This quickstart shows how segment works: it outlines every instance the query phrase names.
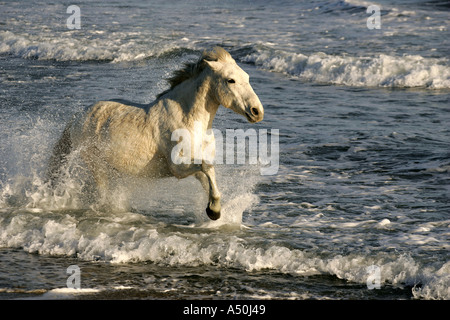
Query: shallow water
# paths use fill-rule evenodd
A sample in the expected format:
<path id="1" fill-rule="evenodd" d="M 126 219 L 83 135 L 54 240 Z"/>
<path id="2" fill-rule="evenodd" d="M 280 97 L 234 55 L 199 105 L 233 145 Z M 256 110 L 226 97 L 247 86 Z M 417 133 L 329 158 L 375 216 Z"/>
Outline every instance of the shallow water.
<path id="1" fill-rule="evenodd" d="M 450 109 L 450 68 L 448 60 L 448 7 L 435 2 L 401 1 L 391 4 L 379 1 L 382 26 L 378 31 L 366 28 L 366 1 L 261 2 L 256 5 L 243 2 L 232 2 L 201 5 L 129 2 L 125 5 L 81 2 L 81 30 L 67 30 L 67 3 L 40 2 L 26 5 L 20 2 L 6 2 L 1 10 L 4 23 L 0 25 L 0 125 L 0 297 L 51 299 L 103 298 L 136 299 L 450 299 L 449 227 Z M 203 50 L 216 45 L 224 45 L 251 77 L 251 83 L 265 108 L 265 120 L 255 125 L 221 107 L 213 125 L 219 129 L 279 129 L 280 147 L 278 174 L 261 177 L 258 165 L 217 165 L 218 182 L 223 196 L 223 219 L 211 223 L 204 213 L 207 198 L 195 179 L 148 181 L 125 179 L 118 183 L 110 211 L 96 208 L 90 176 L 75 153 L 63 184 L 54 195 L 42 179 L 51 150 L 70 116 L 98 100 L 120 98 L 146 104 L 168 87 L 164 79 L 185 62 L 197 59 Z M 81 290 L 69 290 L 66 283 L 70 264 L 81 267 Z M 380 289 L 370 289 L 371 266 L 378 268 Z"/>

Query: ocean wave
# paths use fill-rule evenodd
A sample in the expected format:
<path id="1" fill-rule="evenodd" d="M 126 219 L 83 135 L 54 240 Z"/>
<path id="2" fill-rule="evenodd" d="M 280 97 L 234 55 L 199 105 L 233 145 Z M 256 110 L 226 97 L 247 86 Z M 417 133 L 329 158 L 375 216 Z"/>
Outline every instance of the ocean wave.
<path id="1" fill-rule="evenodd" d="M 450 67 L 448 58 L 426 58 L 419 55 L 412 55 L 394 56 L 385 54 L 369 57 L 356 57 L 345 55 L 334 55 L 318 52 L 307 55 L 302 53 L 296 53 L 273 49 L 260 45 L 248 45 L 244 47 L 235 47 L 230 50 L 240 62 L 253 64 L 265 70 L 282 73 L 291 76 L 297 77 L 304 81 L 326 84 L 365 87 L 415 88 L 446 89 L 450 88 Z M 146 41 L 129 40 L 128 37 L 149 38 L 141 34 L 118 33 L 104 37 L 93 35 L 77 38 L 69 35 L 58 37 L 43 34 L 35 35 L 22 35 L 7 31 L 0 31 L 0 54 L 8 54 L 27 59 L 66 61 L 94 61 L 117 62 L 138 61 L 154 58 L 164 59 L 168 57 L 179 56 L 184 53 L 191 55 L 201 51 L 202 45 L 186 38 L 171 40 L 153 39 Z"/>
<path id="2" fill-rule="evenodd" d="M 332 55 L 320 52 L 307 55 L 300 53 L 291 53 L 279 50 L 260 49 L 242 58 L 242 62 L 254 64 L 263 69 L 297 77 L 304 81 L 326 84 L 330 84 L 361 87 L 376 87 L 409 88 L 420 87 L 434 89 L 443 89 L 450 88 L 450 68 L 448 58 L 427 58 L 417 55 L 394 56 L 383 54 L 372 57 L 355 57 L 344 55 Z"/>
<path id="3" fill-rule="evenodd" d="M 344 280 L 365 285 L 368 280 L 368 267 L 373 266 L 380 267 L 380 286 L 411 287 L 413 297 L 423 299 L 449 299 L 449 263 L 441 264 L 437 263 L 425 266 L 408 254 L 372 253 L 368 255 L 358 254 L 336 254 L 322 255 L 318 253 L 289 248 L 281 244 L 268 244 L 255 243 L 235 235 L 225 234 L 215 227 L 209 229 L 202 227 L 164 228 L 152 222 L 148 216 L 130 212 L 114 213 L 103 213 L 92 211 L 70 211 L 63 213 L 50 213 L 37 210 L 23 209 L 12 211 L 0 209 L 0 247 L 21 248 L 27 252 L 48 255 L 76 257 L 88 261 L 106 261 L 114 264 L 120 263 L 150 262 L 164 266 L 185 266 L 189 267 L 208 266 L 216 266 L 226 268 L 235 268 L 251 272 L 270 270 L 295 276 L 332 275 Z"/>
<path id="4" fill-rule="evenodd" d="M 148 39 L 149 37 L 140 34 L 134 35 L 126 32 L 120 33 L 115 33 L 104 37 L 93 34 L 82 37 L 75 37 L 68 34 L 62 34 L 59 38 L 53 35 L 41 34 L 35 36 L 26 34 L 18 34 L 8 31 L 0 31 L 0 54 L 7 54 L 26 59 L 66 61 L 93 61 L 116 62 L 138 61 L 155 57 L 166 56 L 178 52 L 184 52 L 184 47 L 189 53 L 189 39 L 184 38 L 177 41 L 149 40 L 144 42 L 128 39 L 134 37 L 142 37 Z"/>
<path id="5" fill-rule="evenodd" d="M 370 5 L 374 5 L 376 3 L 370 3 L 366 1 L 358 0 L 351 0 L 353 1 L 345 0 L 339 1 L 328 1 L 316 3 L 313 3 L 315 11 L 317 11 L 320 13 L 337 13 L 344 12 L 352 14 L 356 13 L 365 12 Z"/>

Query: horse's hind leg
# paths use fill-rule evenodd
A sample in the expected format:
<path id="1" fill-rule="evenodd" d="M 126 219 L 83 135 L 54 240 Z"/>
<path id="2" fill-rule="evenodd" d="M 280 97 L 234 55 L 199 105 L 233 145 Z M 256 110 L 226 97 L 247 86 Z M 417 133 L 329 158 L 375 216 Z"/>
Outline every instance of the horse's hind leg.
<path id="1" fill-rule="evenodd" d="M 96 152 L 92 148 L 88 148 L 81 151 L 81 156 L 86 164 L 88 168 L 91 173 L 96 185 L 99 197 L 99 204 L 106 204 L 109 191 L 109 186 L 108 179 L 109 181 L 107 165 L 101 158 L 95 156 Z"/>
<path id="2" fill-rule="evenodd" d="M 51 186 L 55 187 L 58 180 L 60 176 L 62 167 L 67 161 L 67 157 L 72 149 L 72 142 L 70 136 L 70 128 L 68 125 L 63 132 L 62 135 L 55 146 L 51 157 L 48 166 L 46 174 L 46 180 L 49 181 Z"/>

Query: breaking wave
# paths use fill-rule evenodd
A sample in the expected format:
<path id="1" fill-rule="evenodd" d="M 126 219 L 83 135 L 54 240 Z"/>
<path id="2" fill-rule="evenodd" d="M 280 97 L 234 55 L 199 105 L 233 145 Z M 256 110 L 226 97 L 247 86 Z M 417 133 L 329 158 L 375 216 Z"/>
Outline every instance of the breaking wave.
<path id="1" fill-rule="evenodd" d="M 356 57 L 345 55 L 334 55 L 318 52 L 307 55 L 302 53 L 294 53 L 281 50 L 276 50 L 258 45 L 251 45 L 243 48 L 236 47 L 232 51 L 239 53 L 238 61 L 255 65 L 265 70 L 276 72 L 296 77 L 304 81 L 325 84 L 365 87 L 413 88 L 446 89 L 450 88 L 450 67 L 448 58 L 426 58 L 419 55 L 413 55 L 393 56 L 385 54 L 369 57 Z M 77 38 L 71 36 L 55 38 L 49 35 L 18 35 L 8 31 L 1 31 L 0 36 L 0 54 L 8 54 L 27 59 L 54 60 L 59 61 L 99 61 L 112 62 L 137 61 L 157 57 L 164 57 L 175 52 L 186 52 L 190 53 L 201 52 L 202 48 L 196 48 L 196 43 L 185 38 L 172 41 L 154 40 L 145 42 L 127 40 L 132 36 L 128 33 L 118 33 L 104 38 L 93 35 L 89 37 Z M 138 33 L 137 37 L 146 37 Z M 250 52 L 243 56 L 241 52 Z"/>
<path id="2" fill-rule="evenodd" d="M 261 49 L 242 58 L 243 62 L 251 63 L 263 69 L 297 77 L 304 81 L 328 84 L 355 86 L 403 88 L 422 87 L 433 89 L 441 89 L 450 88 L 450 68 L 448 58 L 427 58 L 417 55 L 391 56 L 384 54 L 372 57 L 355 57 L 340 55 L 332 55 L 320 52 L 307 55 L 300 53 L 290 53 L 283 51 Z"/>
<path id="3" fill-rule="evenodd" d="M 249 272 L 267 270 L 300 276 L 327 274 L 352 282 L 366 284 L 369 266 L 376 265 L 380 267 L 381 284 L 399 287 L 410 286 L 415 298 L 436 299 L 449 299 L 450 272 L 450 263 L 425 268 L 417 261 L 408 255 L 376 254 L 367 256 L 358 254 L 326 256 L 273 244 L 267 246 L 257 245 L 239 237 L 216 232 L 214 228 L 195 228 L 185 227 L 174 232 L 156 225 L 150 217 L 135 213 L 103 214 L 93 211 L 57 213 L 44 213 L 39 210 L 22 209 L 7 214 L 1 208 L 2 213 L 0 223 L 0 247 L 22 248 L 27 252 L 49 255 L 75 256 L 80 259 L 92 261 L 107 261 L 113 263 L 151 262 L 164 266 L 213 266 L 242 269 Z"/>
<path id="4" fill-rule="evenodd" d="M 0 54 L 10 54 L 25 59 L 49 60 L 62 61 L 99 61 L 112 62 L 137 61 L 154 57 L 159 57 L 178 49 L 185 47 L 189 48 L 188 39 L 183 38 L 178 42 L 165 42 L 161 39 L 152 41 L 149 40 L 144 43 L 137 40 L 129 40 L 130 37 L 139 37 L 149 38 L 137 32 L 135 34 L 124 32 L 116 32 L 105 37 L 101 36 L 103 32 L 98 31 L 100 34 L 94 34 L 84 37 L 77 37 L 73 36 L 68 33 L 56 38 L 52 34 L 28 35 L 15 34 L 9 31 L 0 31 Z"/>

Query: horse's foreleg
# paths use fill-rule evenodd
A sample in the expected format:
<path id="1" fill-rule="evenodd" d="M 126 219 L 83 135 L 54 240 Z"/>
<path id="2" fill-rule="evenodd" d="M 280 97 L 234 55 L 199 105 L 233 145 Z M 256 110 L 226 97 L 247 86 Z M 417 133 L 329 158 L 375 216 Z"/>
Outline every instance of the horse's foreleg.
<path id="1" fill-rule="evenodd" d="M 218 189 L 215 177 L 214 167 L 211 166 L 211 168 L 205 168 L 208 173 L 201 171 L 196 173 L 195 176 L 201 183 L 206 192 L 208 192 L 209 198 L 209 202 L 206 211 L 209 217 L 213 220 L 217 220 L 220 216 L 220 211 L 221 207 L 220 202 L 220 193 Z"/>
<path id="2" fill-rule="evenodd" d="M 201 184 L 205 191 L 206 193 L 207 191 L 209 195 L 210 188 L 209 185 L 209 181 L 207 177 L 204 173 L 200 171 L 200 172 L 195 173 L 195 175 L 196 179 L 200 181 Z"/>
<path id="3" fill-rule="evenodd" d="M 220 202 L 220 193 L 217 186 L 215 175 L 215 171 L 214 167 L 203 162 L 202 164 L 193 165 L 177 164 L 173 164 L 170 166 L 172 174 L 179 179 L 184 178 L 191 175 L 195 175 L 200 181 L 206 190 L 209 191 L 209 201 L 207 209 L 206 207 L 206 212 L 209 218 L 213 220 L 216 220 L 220 218 L 220 211 L 221 207 Z"/>
<path id="4" fill-rule="evenodd" d="M 213 220 L 216 220 L 220 218 L 220 212 L 221 208 L 220 199 L 220 193 L 216 182 L 214 165 L 205 164 L 205 161 L 202 165 L 202 171 L 208 179 L 209 185 L 209 201 L 208 206 L 206 210 L 208 217 Z"/>

